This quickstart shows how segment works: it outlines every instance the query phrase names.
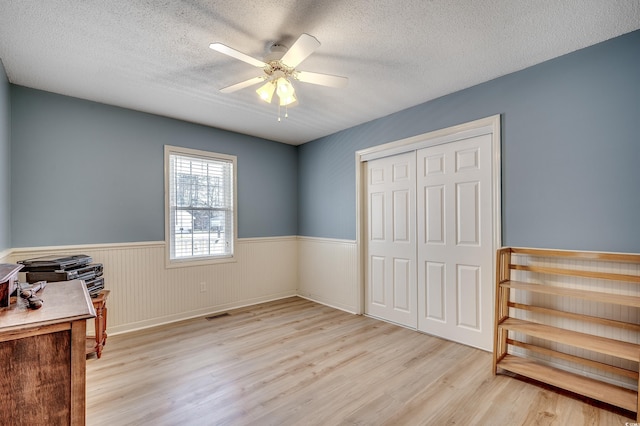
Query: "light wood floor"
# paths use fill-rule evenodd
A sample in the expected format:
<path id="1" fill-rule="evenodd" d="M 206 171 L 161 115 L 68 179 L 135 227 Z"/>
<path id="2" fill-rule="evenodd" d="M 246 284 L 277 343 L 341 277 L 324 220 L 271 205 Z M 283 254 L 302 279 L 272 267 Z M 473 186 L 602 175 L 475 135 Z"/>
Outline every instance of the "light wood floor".
<path id="1" fill-rule="evenodd" d="M 87 360 L 87 425 L 447 425 L 624 425 L 632 414 L 502 375 L 493 376 L 491 372 L 491 354 L 369 318 L 348 314 L 297 297 L 232 311 L 228 315 L 209 320 L 201 318 L 129 334 L 109 337 L 102 358 Z"/>

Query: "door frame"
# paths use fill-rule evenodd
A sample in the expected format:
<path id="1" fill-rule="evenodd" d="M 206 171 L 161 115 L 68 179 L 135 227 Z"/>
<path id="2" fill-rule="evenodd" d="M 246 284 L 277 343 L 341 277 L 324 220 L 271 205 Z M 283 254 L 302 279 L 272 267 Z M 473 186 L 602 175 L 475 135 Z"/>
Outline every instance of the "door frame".
<path id="1" fill-rule="evenodd" d="M 366 162 L 375 159 L 457 141 L 463 139 L 489 134 L 492 134 L 492 209 L 493 225 L 492 276 L 495 276 L 496 250 L 502 246 L 501 161 L 501 114 L 491 116 L 450 127 L 360 150 L 355 152 L 356 172 L 356 247 L 358 263 L 357 280 L 358 284 L 357 295 L 357 314 L 365 314 L 366 260 L 366 208 L 367 204 L 366 195 Z M 496 297 L 493 293 L 492 303 Z M 494 294 L 496 289 L 492 286 Z"/>

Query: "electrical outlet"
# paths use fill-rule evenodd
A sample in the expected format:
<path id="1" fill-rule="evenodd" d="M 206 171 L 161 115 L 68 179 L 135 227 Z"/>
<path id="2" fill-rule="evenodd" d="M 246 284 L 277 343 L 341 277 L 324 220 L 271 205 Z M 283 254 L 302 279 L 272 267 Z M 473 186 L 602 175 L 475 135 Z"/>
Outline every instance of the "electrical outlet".
<path id="1" fill-rule="evenodd" d="M 206 287 L 206 282 L 200 282 L 200 292 L 206 292 L 207 288 Z"/>

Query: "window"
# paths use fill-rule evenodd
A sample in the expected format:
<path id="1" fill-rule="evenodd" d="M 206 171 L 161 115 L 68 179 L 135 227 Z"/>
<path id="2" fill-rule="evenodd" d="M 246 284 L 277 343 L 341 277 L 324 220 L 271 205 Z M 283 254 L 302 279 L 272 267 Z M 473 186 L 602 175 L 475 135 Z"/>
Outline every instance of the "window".
<path id="1" fill-rule="evenodd" d="M 192 265 L 193 261 L 208 262 L 215 260 L 233 260 L 235 239 L 236 171 L 236 157 L 232 156 L 184 148 L 165 146 L 165 213 L 168 265 L 174 266 L 187 262 Z"/>

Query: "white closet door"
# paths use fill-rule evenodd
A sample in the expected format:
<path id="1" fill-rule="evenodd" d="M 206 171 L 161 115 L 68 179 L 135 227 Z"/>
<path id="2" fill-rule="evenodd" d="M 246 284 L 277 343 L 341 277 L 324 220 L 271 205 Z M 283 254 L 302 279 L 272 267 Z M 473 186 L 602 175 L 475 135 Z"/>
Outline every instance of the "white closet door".
<path id="1" fill-rule="evenodd" d="M 418 307 L 418 329 L 427 333 L 490 351 L 493 343 L 492 332 L 493 311 L 492 244 L 493 232 L 492 203 L 492 170 L 491 135 L 484 135 L 419 150 L 417 156 Z"/>
<path id="2" fill-rule="evenodd" d="M 367 165 L 367 265 L 366 310 L 369 315 L 413 328 L 417 327 L 416 243 L 415 216 L 416 212 L 415 201 L 416 176 L 415 171 L 415 152 L 370 161 Z"/>

